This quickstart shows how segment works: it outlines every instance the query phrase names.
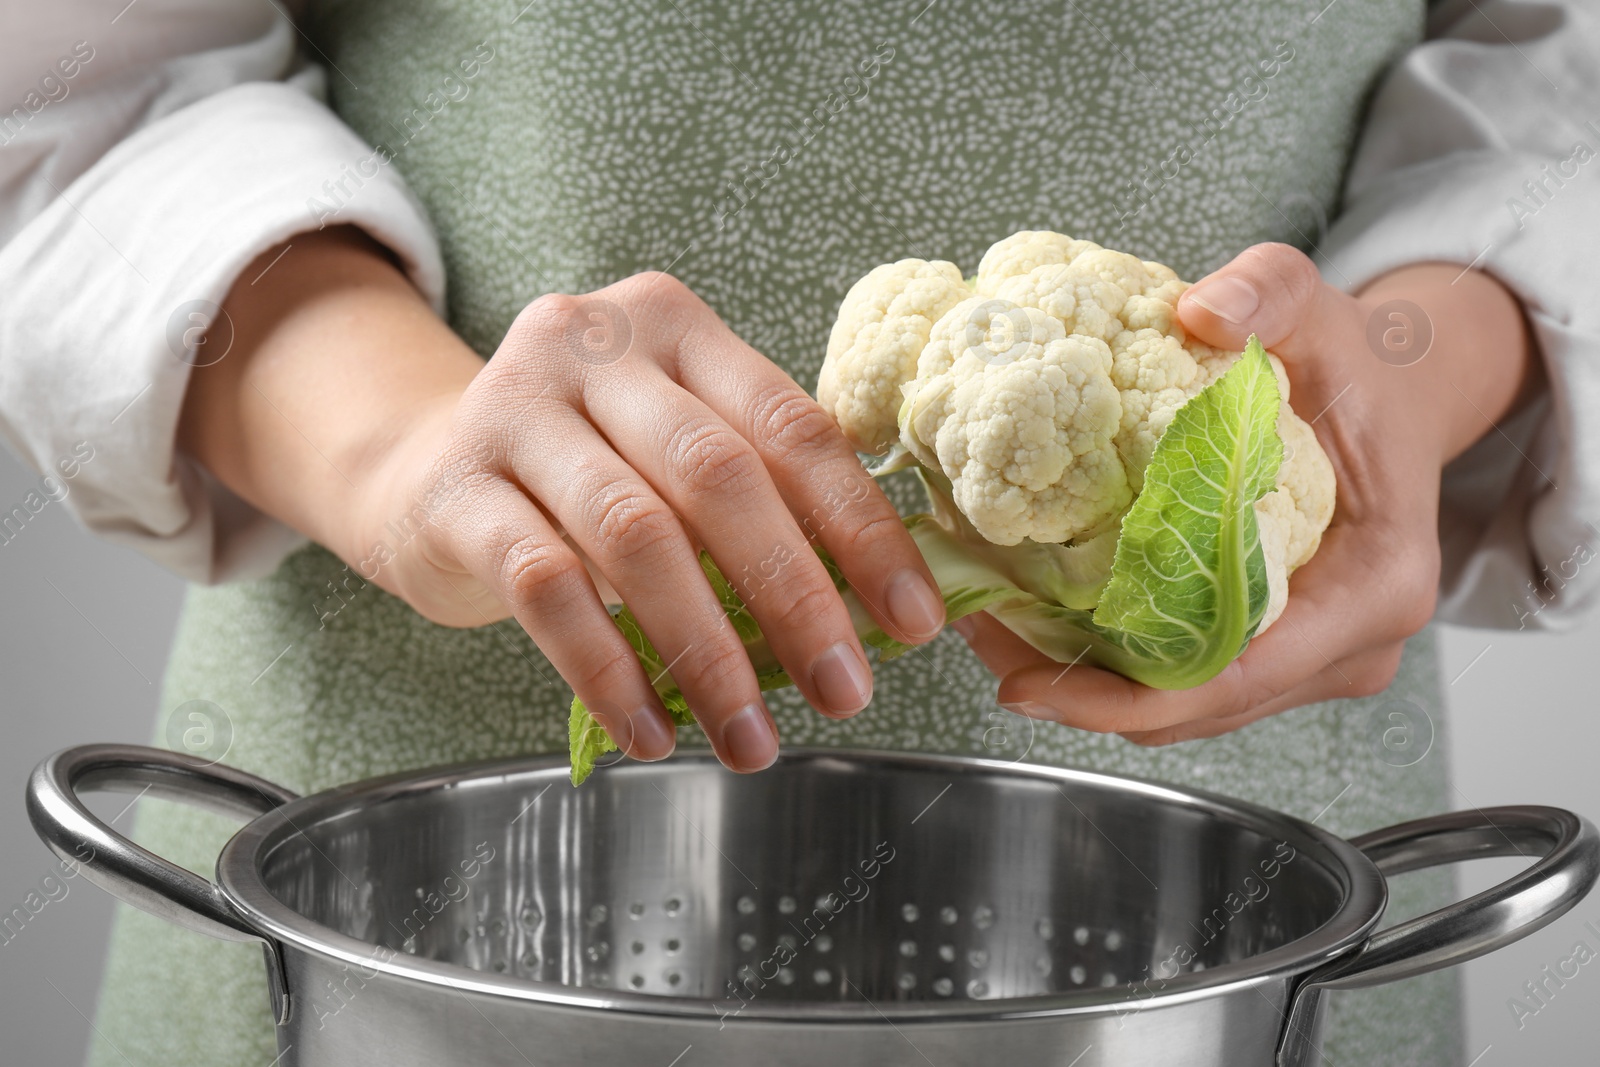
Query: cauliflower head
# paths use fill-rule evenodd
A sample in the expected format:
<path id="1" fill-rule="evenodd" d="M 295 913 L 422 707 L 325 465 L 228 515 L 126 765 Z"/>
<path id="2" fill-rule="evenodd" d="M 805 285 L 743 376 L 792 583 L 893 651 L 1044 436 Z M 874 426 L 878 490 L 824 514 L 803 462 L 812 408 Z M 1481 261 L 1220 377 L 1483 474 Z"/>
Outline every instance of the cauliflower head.
<path id="1" fill-rule="evenodd" d="M 1081 543 L 1113 529 L 1140 490 L 1155 447 L 1177 411 L 1240 358 L 1192 339 L 1178 321 L 1176 304 L 1188 284 L 1163 265 L 1050 231 L 1022 231 L 999 241 L 985 253 L 970 284 L 950 262 L 909 259 L 876 268 L 851 288 L 841 307 L 818 383 L 818 397 L 859 449 L 880 454 L 896 444 L 949 481 L 951 499 L 977 532 L 996 545 Z M 1277 428 L 1285 447 L 1275 489 L 1254 503 L 1271 593 L 1263 628 L 1283 611 L 1289 575 L 1313 555 L 1334 511 L 1333 468 L 1311 429 L 1289 406 L 1289 384 L 1280 361 L 1268 353 L 1282 396 Z"/>

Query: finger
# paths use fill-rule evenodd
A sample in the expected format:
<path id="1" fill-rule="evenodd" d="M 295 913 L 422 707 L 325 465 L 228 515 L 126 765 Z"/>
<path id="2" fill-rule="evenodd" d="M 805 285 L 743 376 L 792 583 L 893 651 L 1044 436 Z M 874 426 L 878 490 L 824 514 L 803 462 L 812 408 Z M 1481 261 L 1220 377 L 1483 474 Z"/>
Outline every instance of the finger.
<path id="1" fill-rule="evenodd" d="M 1318 351 L 1329 336 L 1344 336 L 1351 298 L 1324 283 L 1314 263 L 1301 252 L 1285 244 L 1267 243 L 1249 247 L 1226 265 L 1197 282 L 1181 295 L 1177 307 L 1183 325 L 1206 344 L 1234 351 L 1242 350 L 1250 334 L 1256 334 L 1263 345 L 1288 361 Z"/>
<path id="2" fill-rule="evenodd" d="M 1348 697 L 1352 678 L 1381 679 L 1379 689 L 1387 689 L 1397 672 L 1405 644 L 1401 642 L 1363 653 L 1325 671 L 1288 693 L 1239 715 L 1217 718 L 1195 720 L 1162 730 L 1122 734 L 1125 739 L 1143 746 L 1160 746 L 1183 741 L 1219 736 L 1288 710 L 1330 700 Z"/>
<path id="3" fill-rule="evenodd" d="M 625 461 L 645 478 L 696 536 L 735 587 L 778 660 L 813 707 L 827 714 L 846 717 L 864 708 L 872 696 L 872 673 L 849 613 L 833 581 L 787 509 L 754 447 L 710 408 L 672 380 L 653 362 L 637 359 L 587 381 L 583 400 L 588 415 Z M 648 412 L 642 408 L 640 397 L 655 397 Z"/>
<path id="4" fill-rule="evenodd" d="M 1001 705 L 1034 705 L 1024 714 L 1050 718 L 1088 730 L 1123 733 L 1157 730 L 1195 720 L 1239 715 L 1290 692 L 1298 686 L 1361 651 L 1408 636 L 1426 623 L 1425 612 L 1412 603 L 1419 580 L 1402 561 L 1391 562 L 1382 554 L 1353 549 L 1348 529 L 1331 529 L 1316 557 L 1296 574 L 1286 610 L 1267 632 L 1253 639 L 1243 654 L 1206 683 L 1188 690 L 1157 690 L 1104 670 L 1079 668 L 1059 676 L 1046 666 L 1024 668 L 1004 677 L 998 691 Z M 1351 677 L 1342 696 L 1369 695 L 1370 679 Z M 1388 615 L 1374 614 L 1373 604 L 1385 604 Z"/>
<path id="5" fill-rule="evenodd" d="M 777 366 L 737 337 L 691 292 L 674 280 L 630 281 L 628 285 L 651 285 L 667 301 L 682 305 L 687 326 L 665 368 L 690 393 L 701 399 L 753 446 L 783 500 L 808 537 L 821 541 L 871 614 L 888 635 L 904 643 L 919 644 L 935 638 L 945 622 L 944 604 L 935 580 L 892 504 L 863 469 L 854 451 L 827 412 Z"/>
<path id="6" fill-rule="evenodd" d="M 1049 718 L 1081 729 L 1120 734 L 1158 730 L 1197 720 L 1241 714 L 1290 690 L 1326 667 L 1319 652 L 1302 642 L 1285 641 L 1282 620 L 1258 640 L 1265 646 L 1272 637 L 1275 651 L 1287 647 L 1287 659 L 1275 663 L 1264 658 L 1254 645 L 1205 684 L 1186 690 L 1160 690 L 1140 684 L 1108 670 L 1083 664 L 1065 673 L 1057 666 L 1023 668 L 1004 677 L 999 688 L 998 703 L 1009 709 L 1034 718 Z"/>
<path id="7" fill-rule="evenodd" d="M 448 552 L 501 600 L 622 751 L 638 759 L 655 760 L 668 756 L 675 748 L 675 728 L 626 639 L 612 621 L 578 557 L 558 537 L 544 514 L 514 485 L 499 479 L 487 480 L 472 494 L 470 511 L 453 513 L 439 524 L 425 524 L 426 536 L 448 538 Z"/>
<path id="8" fill-rule="evenodd" d="M 677 516 L 645 480 L 591 426 L 568 407 L 554 406 L 527 421 L 538 430 L 522 434 L 509 445 L 509 466 L 524 487 L 551 512 L 569 536 L 595 564 L 633 612 L 725 764 L 738 772 L 764 769 L 777 758 L 777 734 L 743 645 L 706 579 Z"/>
<path id="9" fill-rule="evenodd" d="M 1050 665 L 1056 663 L 1028 644 L 987 612 L 981 611 L 966 616 L 951 624 L 963 637 L 987 669 L 999 679 L 1026 667 Z M 1063 665 L 1055 664 L 1057 671 L 1063 669 Z"/>
<path id="10" fill-rule="evenodd" d="M 1339 665 L 1338 669 L 1330 667 L 1289 692 L 1240 714 L 1191 720 L 1158 730 L 1121 733 L 1125 739 L 1145 747 L 1158 747 L 1183 741 L 1214 737 L 1236 730 L 1260 720 L 1293 708 L 1347 696 L 1349 685 L 1346 665 Z"/>

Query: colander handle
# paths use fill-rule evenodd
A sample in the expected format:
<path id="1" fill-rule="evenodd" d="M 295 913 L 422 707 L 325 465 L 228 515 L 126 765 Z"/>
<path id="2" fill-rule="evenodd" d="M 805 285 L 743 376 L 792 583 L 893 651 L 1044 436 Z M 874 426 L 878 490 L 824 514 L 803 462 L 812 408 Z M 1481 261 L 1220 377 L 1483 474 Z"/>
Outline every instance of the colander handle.
<path id="1" fill-rule="evenodd" d="M 1433 816 L 1393 826 L 1352 839 L 1385 876 L 1471 859 L 1512 856 L 1541 856 L 1533 865 L 1482 893 L 1375 933 L 1360 948 L 1312 973 L 1297 989 L 1279 1059 L 1280 1067 L 1310 1063 L 1319 998 L 1325 991 L 1362 988 L 1404 979 L 1470 960 L 1528 936 L 1566 913 L 1590 891 L 1600 874 L 1600 834 L 1588 820 L 1563 809 L 1539 806 L 1508 806 Z"/>
<path id="2" fill-rule="evenodd" d="M 37 833 L 60 858 L 78 865 L 86 878 L 123 901 L 187 929 L 228 941 L 257 941 L 266 944 L 269 970 L 280 1018 L 286 1010 L 286 999 L 281 996 L 281 965 L 275 943 L 236 911 L 215 884 L 138 846 L 92 814 L 79 798 L 80 791 L 135 793 L 181 801 L 224 814 L 252 818 L 297 799 L 297 795 L 259 777 L 183 753 L 134 745 L 86 745 L 63 750 L 41 762 L 31 775 L 26 793 L 27 812 Z"/>

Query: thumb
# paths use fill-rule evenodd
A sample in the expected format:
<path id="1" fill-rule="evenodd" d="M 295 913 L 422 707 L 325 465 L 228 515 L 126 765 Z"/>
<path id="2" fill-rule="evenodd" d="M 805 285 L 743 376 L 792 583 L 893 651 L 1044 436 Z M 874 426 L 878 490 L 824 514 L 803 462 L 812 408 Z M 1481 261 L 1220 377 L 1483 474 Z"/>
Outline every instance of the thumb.
<path id="1" fill-rule="evenodd" d="M 1314 350 L 1308 342 L 1322 335 L 1343 294 L 1325 284 L 1311 260 L 1292 246 L 1266 242 L 1248 248 L 1226 265 L 1187 289 L 1178 302 L 1179 318 L 1187 330 L 1205 343 L 1224 350 L 1241 351 L 1252 333 L 1256 334 L 1264 346 L 1287 358 Z"/>

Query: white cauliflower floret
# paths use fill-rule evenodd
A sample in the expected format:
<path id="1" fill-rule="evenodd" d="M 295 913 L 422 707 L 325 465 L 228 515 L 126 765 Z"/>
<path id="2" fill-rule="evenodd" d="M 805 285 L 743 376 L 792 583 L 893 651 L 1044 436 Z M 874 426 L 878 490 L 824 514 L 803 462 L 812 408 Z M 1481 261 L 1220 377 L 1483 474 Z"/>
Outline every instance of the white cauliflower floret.
<path id="1" fill-rule="evenodd" d="M 1318 549 L 1323 532 L 1331 521 L 1335 505 L 1334 491 L 1335 479 L 1331 462 L 1316 439 L 1314 430 L 1289 408 L 1286 401 L 1280 413 L 1278 428 L 1285 448 L 1284 459 L 1278 473 L 1276 491 L 1292 499 L 1293 509 L 1286 546 L 1285 563 L 1291 571 L 1309 561 Z"/>
<path id="2" fill-rule="evenodd" d="M 976 292 L 983 296 L 997 296 L 999 284 L 1010 278 L 1028 274 L 1038 266 L 1070 263 L 1079 253 L 1100 247 L 1092 242 L 1074 239 L 1051 231 L 1020 231 L 992 245 L 981 259 L 976 277 Z"/>
<path id="3" fill-rule="evenodd" d="M 1106 282 L 1117 287 L 1128 297 L 1145 294 L 1147 289 L 1155 288 L 1158 283 L 1145 268 L 1143 261 L 1131 255 L 1099 247 L 1093 247 L 1079 253 L 1071 262 L 1074 269 L 1098 275 Z"/>
<path id="4" fill-rule="evenodd" d="M 1283 398 L 1277 427 L 1285 450 L 1276 480 L 1277 488 L 1257 501 L 1255 508 L 1269 580 L 1270 600 L 1258 633 L 1277 619 L 1286 605 L 1288 576 L 1313 557 L 1335 507 L 1335 480 L 1331 462 L 1317 441 L 1313 429 L 1288 407 L 1286 379 L 1281 386 Z M 1280 363 L 1273 356 L 1273 363 L 1283 379 Z"/>
<path id="5" fill-rule="evenodd" d="M 839 314 L 819 384 L 819 398 L 858 446 L 878 453 L 898 439 L 922 464 L 950 478 L 953 500 L 983 537 L 996 544 L 1073 542 L 1097 535 L 1116 522 L 1139 490 L 1157 442 L 1180 407 L 1226 371 L 1238 357 L 1191 339 L 1178 320 L 1175 304 L 1188 285 L 1166 266 L 1048 231 L 1022 231 L 993 244 L 980 261 L 971 296 L 954 264 L 908 260 L 875 270 L 850 291 Z M 1272 593 L 1263 630 L 1285 606 L 1288 575 L 1313 555 L 1335 505 L 1333 469 L 1311 430 L 1288 406 L 1288 380 L 1281 363 L 1271 356 L 1283 400 L 1278 425 L 1286 449 L 1275 489 L 1255 504 Z M 904 384 L 904 407 L 894 387 Z"/>
<path id="6" fill-rule="evenodd" d="M 950 478 L 953 500 L 986 541 L 1009 546 L 1028 538 L 1047 544 L 1069 541 L 1097 532 L 1121 513 L 1133 496 L 1112 439 L 1120 422 L 1120 398 L 1110 376 L 1112 354 L 1102 340 L 1067 334 L 1060 321 L 1036 309 L 979 297 L 960 303 L 940 320 L 918 362 L 916 379 L 907 384 L 901 423 L 902 441 L 921 462 Z"/>
<path id="7" fill-rule="evenodd" d="M 881 453 L 898 439 L 897 413 L 902 401 L 901 385 L 913 376 L 917 360 L 936 321 L 970 293 L 958 268 L 950 262 L 909 259 L 877 267 L 853 286 L 841 306 L 818 382 L 817 398 L 856 447 L 864 452 Z"/>
<path id="8" fill-rule="evenodd" d="M 1062 323 L 1066 332 L 1095 337 L 1108 343 L 1124 328 L 1119 316 L 1127 301 L 1127 292 L 1097 274 L 1066 264 L 1047 264 L 1025 274 L 1008 278 L 998 284 L 995 297 L 1020 305 L 1038 308 Z"/>
<path id="9" fill-rule="evenodd" d="M 1179 337 L 1149 328 L 1122 331 L 1113 341 L 1113 379 L 1122 393 L 1123 413 L 1116 441 L 1136 488 L 1142 487 L 1144 473 L 1159 439 L 1179 407 L 1202 388 L 1200 365 Z"/>
<path id="10" fill-rule="evenodd" d="M 1185 286 L 1169 268 L 1089 243 L 1043 232 L 1024 232 L 997 244 L 983 260 L 990 268 L 987 276 L 981 267 L 977 287 L 1020 305 L 1039 308 L 1062 322 L 1068 333 L 1098 338 L 1108 343 L 1114 356 L 1113 378 L 1122 394 L 1122 417 L 1116 440 L 1131 487 L 1138 491 L 1156 442 L 1178 408 L 1225 369 L 1236 355 L 1225 356 L 1188 339 L 1176 316 L 1176 301 Z M 1215 367 L 1201 368 L 1200 359 L 1217 362 Z M 1047 261 L 1049 255 L 1072 257 L 1063 261 Z"/>

